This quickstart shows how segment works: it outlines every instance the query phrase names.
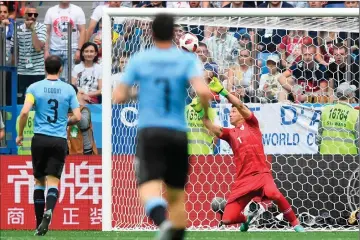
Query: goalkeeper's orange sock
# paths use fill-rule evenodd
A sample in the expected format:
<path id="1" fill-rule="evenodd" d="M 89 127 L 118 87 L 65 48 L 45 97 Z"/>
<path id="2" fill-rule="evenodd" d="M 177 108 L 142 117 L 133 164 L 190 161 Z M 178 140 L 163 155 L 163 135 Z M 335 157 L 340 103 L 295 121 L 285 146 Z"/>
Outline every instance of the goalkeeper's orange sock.
<path id="1" fill-rule="evenodd" d="M 42 220 L 44 212 L 45 202 L 45 198 L 44 194 L 45 188 L 44 186 L 35 186 L 34 188 L 34 192 L 33 196 L 35 212 L 36 220 L 36 228 L 39 226 Z"/>
<path id="2" fill-rule="evenodd" d="M 277 206 L 278 204 L 279 209 L 283 214 L 285 219 L 287 219 L 291 225 L 291 226 L 295 227 L 293 226 L 299 225 L 299 221 L 296 216 L 290 205 L 283 195 L 281 195 L 276 201 Z"/>

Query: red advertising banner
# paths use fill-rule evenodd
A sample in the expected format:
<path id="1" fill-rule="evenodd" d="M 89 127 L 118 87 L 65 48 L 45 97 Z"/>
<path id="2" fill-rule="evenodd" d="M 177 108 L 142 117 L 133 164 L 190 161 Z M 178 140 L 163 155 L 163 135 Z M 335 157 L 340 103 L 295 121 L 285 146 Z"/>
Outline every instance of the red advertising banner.
<path id="1" fill-rule="evenodd" d="M 76 230 L 101 229 L 101 221 L 102 217 L 101 212 L 101 156 L 76 156 L 67 158 L 63 173 L 59 190 L 59 198 L 54 212 L 54 216 L 51 226 L 52 229 L 72 229 Z M 0 176 L 1 180 L 0 191 L 0 214 L 1 216 L 0 229 L 35 229 L 35 217 L 33 203 L 33 199 L 34 179 L 32 173 L 32 166 L 31 157 L 27 156 L 0 156 Z"/>
<path id="2" fill-rule="evenodd" d="M 69 156 L 66 161 L 59 189 L 59 198 L 55 209 L 51 227 L 53 229 L 69 230 L 73 229 L 80 230 L 100 230 L 102 217 L 102 202 L 101 179 L 102 175 L 101 156 Z M 227 197 L 234 175 L 235 168 L 230 155 L 222 155 L 212 156 L 193 156 L 189 157 L 190 165 L 189 181 L 186 186 L 188 197 L 186 208 L 188 212 L 189 226 L 198 227 L 213 227 L 218 225 L 218 217 L 211 209 L 211 202 L 214 197 Z M 35 218 L 33 202 L 34 179 L 32 173 L 32 164 L 30 156 L 0 156 L 0 212 L 1 216 L 0 229 L 35 229 Z M 113 157 L 113 166 L 112 209 L 113 227 L 126 228 L 149 227 L 154 226 L 146 219 L 143 207 L 140 203 L 135 180 L 133 155 L 118 155 Z"/>

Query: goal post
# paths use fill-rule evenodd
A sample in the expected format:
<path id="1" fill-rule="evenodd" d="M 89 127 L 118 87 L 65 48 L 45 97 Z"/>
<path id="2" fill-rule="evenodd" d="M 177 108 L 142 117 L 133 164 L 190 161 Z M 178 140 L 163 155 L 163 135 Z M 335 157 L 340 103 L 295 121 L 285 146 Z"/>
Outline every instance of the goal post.
<path id="1" fill-rule="evenodd" d="M 102 231 L 108 231 L 120 229 L 125 230 L 134 230 L 154 229 L 147 221 L 137 195 L 132 164 L 135 146 L 134 135 L 128 132 L 137 130 L 130 130 L 124 127 L 133 127 L 138 110 L 132 105 L 117 106 L 112 104 L 113 70 L 113 53 L 112 49 L 113 43 L 112 34 L 114 30 L 113 22 L 117 17 L 150 21 L 157 13 L 170 13 L 176 16 L 177 23 L 188 25 L 239 27 L 256 29 L 260 28 L 315 31 L 354 32 L 359 33 L 359 14 L 358 9 L 343 9 L 325 8 L 321 9 L 303 8 L 286 9 L 282 8 L 276 9 L 264 9 L 254 8 L 238 9 L 232 8 L 226 9 L 210 8 L 186 9 L 182 8 L 172 9 L 140 8 L 104 8 L 102 19 L 102 61 L 103 73 L 102 96 Z M 229 155 L 217 153 L 212 159 L 217 165 L 226 168 L 225 162 L 230 164 Z M 201 203 L 196 202 L 191 205 L 199 212 L 195 213 L 188 209 L 189 213 L 201 218 L 208 216 Z M 190 226 L 191 229 L 212 229 L 213 223 L 196 219 L 198 228 Z M 219 185 L 217 190 L 224 188 L 224 184 L 231 185 L 231 179 L 230 171 Z M 208 156 L 192 156 L 189 161 L 198 161 L 206 165 L 204 159 Z M 126 119 L 130 113 L 133 122 L 127 124 L 119 123 L 119 119 Z M 200 182 L 195 186 L 209 189 L 209 182 Z M 306 157 L 313 160 L 310 155 L 294 155 L 293 159 Z M 128 152 L 114 150 L 119 148 L 132 148 Z M 224 162 L 219 162 L 216 156 L 220 156 Z M 278 168 L 282 171 L 281 163 L 276 163 Z M 351 166 L 351 159 L 357 160 L 351 157 L 347 160 Z M 198 198 L 204 197 L 205 189 Z M 212 174 L 206 166 L 205 172 Z M 120 140 L 126 135 L 126 141 Z M 121 223 L 116 222 L 122 217 Z M 202 175 L 202 171 L 195 174 Z M 353 172 L 351 176 L 357 175 Z M 197 172 L 198 169 L 191 169 Z M 285 181 L 289 179 L 281 179 Z M 123 204 L 128 206 L 118 205 Z"/>

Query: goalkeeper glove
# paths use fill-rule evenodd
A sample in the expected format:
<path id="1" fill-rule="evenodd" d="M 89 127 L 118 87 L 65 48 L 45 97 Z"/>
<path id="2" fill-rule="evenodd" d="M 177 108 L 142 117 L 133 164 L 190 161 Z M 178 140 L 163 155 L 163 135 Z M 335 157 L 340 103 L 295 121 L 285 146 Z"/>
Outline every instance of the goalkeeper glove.
<path id="1" fill-rule="evenodd" d="M 358 209 L 352 212 L 348 220 L 348 222 L 350 225 L 354 225 L 357 224 L 358 220 L 359 222 L 360 208 L 358 208 Z"/>
<path id="2" fill-rule="evenodd" d="M 221 83 L 218 78 L 214 77 L 213 77 L 211 82 L 210 82 L 208 86 L 209 86 L 210 90 L 217 93 L 218 94 L 220 94 L 225 97 L 229 94 L 227 90 L 225 89 Z"/>
<path id="3" fill-rule="evenodd" d="M 201 105 L 199 97 L 195 97 L 197 98 L 194 98 L 190 104 L 190 105 L 200 117 L 202 119 L 204 116 L 205 112 L 202 105 Z"/>

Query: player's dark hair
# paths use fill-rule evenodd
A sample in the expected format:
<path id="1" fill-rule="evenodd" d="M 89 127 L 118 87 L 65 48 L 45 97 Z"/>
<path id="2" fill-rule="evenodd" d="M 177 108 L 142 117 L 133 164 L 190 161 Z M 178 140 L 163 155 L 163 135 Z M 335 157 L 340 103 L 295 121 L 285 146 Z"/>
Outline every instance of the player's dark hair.
<path id="1" fill-rule="evenodd" d="M 76 94 L 78 94 L 78 89 L 76 85 L 72 84 L 70 84 L 73 88 L 74 89 Z"/>
<path id="2" fill-rule="evenodd" d="M 45 61 L 45 67 L 46 73 L 53 75 L 58 74 L 60 70 L 63 65 L 62 60 L 59 56 L 55 55 L 51 55 L 47 57 Z"/>
<path id="3" fill-rule="evenodd" d="M 85 60 L 84 55 L 83 57 L 83 53 L 87 47 L 92 46 L 94 47 L 96 54 L 95 58 L 93 60 L 94 63 L 98 62 L 98 48 L 97 44 L 96 44 L 92 42 L 86 42 L 86 44 L 85 42 L 80 50 L 80 60 L 84 62 Z"/>
<path id="4" fill-rule="evenodd" d="M 157 14 L 152 24 L 152 26 L 153 36 L 155 40 L 164 41 L 172 41 L 174 34 L 174 18 L 172 15 L 168 14 L 160 13 L 162 14 Z"/>

